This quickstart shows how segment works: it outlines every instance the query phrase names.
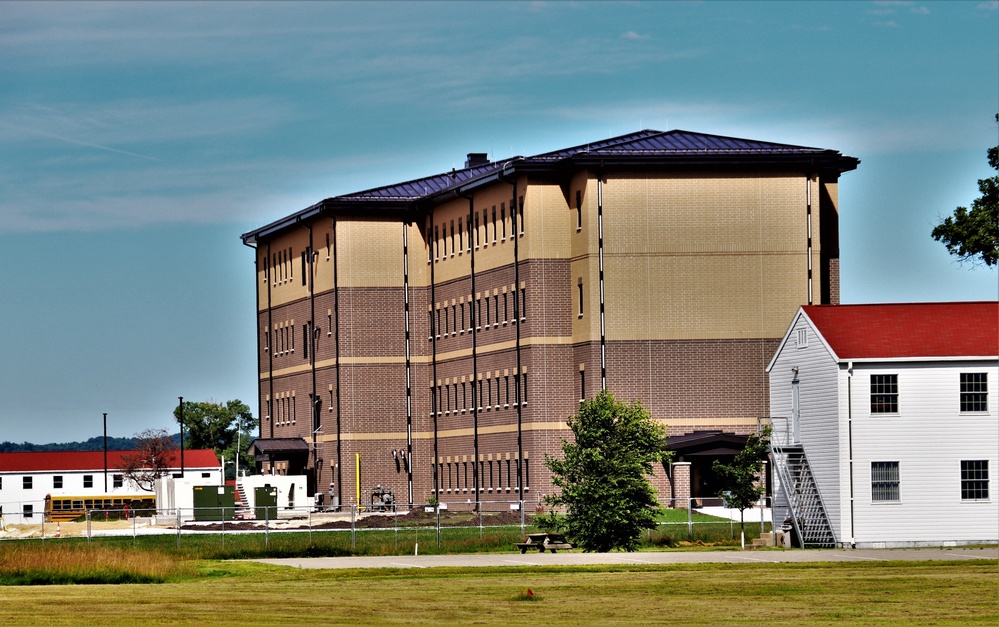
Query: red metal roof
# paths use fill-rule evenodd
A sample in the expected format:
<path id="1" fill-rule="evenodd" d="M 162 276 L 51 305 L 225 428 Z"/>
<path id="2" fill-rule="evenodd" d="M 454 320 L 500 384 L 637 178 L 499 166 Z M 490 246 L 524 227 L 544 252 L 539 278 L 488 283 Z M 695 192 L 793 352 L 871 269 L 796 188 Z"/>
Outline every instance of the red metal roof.
<path id="1" fill-rule="evenodd" d="M 91 471 L 104 471 L 104 451 L 56 451 L 54 452 L 16 452 L 0 453 L 0 472 Z M 213 450 L 184 450 L 184 469 L 220 468 L 220 463 Z M 107 451 L 107 468 L 116 469 L 122 466 L 121 457 L 136 451 Z M 180 469 L 180 457 L 179 450 L 174 453 L 170 468 Z"/>
<path id="2" fill-rule="evenodd" d="M 801 307 L 804 312 L 828 344 L 840 359 L 882 359 L 975 356 L 999 356 L 999 301 L 973 302 L 840 305 L 818 305 Z"/>

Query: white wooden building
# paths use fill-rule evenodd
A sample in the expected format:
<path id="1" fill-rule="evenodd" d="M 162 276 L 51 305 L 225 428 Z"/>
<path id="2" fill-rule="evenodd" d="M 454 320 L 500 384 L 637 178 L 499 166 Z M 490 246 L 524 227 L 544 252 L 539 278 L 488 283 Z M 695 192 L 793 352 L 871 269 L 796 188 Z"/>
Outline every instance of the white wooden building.
<path id="1" fill-rule="evenodd" d="M 45 496 L 58 497 L 78 496 L 87 499 L 105 496 L 115 497 L 153 495 L 152 491 L 144 490 L 125 479 L 120 469 L 123 465 L 122 457 L 133 451 L 108 451 L 106 465 L 103 451 L 58 451 L 54 452 L 20 452 L 0 453 L 0 512 L 8 524 L 40 524 L 44 516 Z M 197 481 L 199 485 L 220 485 L 222 481 L 222 467 L 213 450 L 186 450 L 184 454 L 183 474 L 187 478 Z M 178 451 L 173 454 L 169 464 L 171 475 L 181 475 L 181 459 Z"/>
<path id="2" fill-rule="evenodd" d="M 991 482 L 999 467 L 999 302 L 804 306 L 799 309 L 767 369 L 770 379 L 770 405 L 774 428 L 774 464 L 782 502 L 795 501 L 784 517 L 807 544 L 848 547 L 892 547 L 999 542 L 999 495 Z"/>

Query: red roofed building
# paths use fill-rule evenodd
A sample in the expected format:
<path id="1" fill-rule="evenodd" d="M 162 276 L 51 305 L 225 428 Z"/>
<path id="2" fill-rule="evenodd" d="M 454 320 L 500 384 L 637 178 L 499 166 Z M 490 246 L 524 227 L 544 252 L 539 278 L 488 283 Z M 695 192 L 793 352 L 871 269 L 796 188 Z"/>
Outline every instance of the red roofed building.
<path id="1" fill-rule="evenodd" d="M 999 465 L 999 301 L 980 302 L 805 306 L 799 309 L 767 369 L 770 376 L 770 402 L 774 428 L 773 462 L 777 486 L 776 520 L 786 520 L 805 545 L 879 547 L 989 543 L 999 542 L 999 499 L 992 481 Z"/>
<path id="2" fill-rule="evenodd" d="M 8 523 L 22 523 L 41 522 L 46 496 L 79 496 L 87 498 L 106 495 L 115 496 L 152 496 L 152 492 L 141 489 L 124 478 L 120 469 L 123 465 L 123 457 L 134 454 L 136 451 L 108 451 L 106 466 L 103 451 L 59 451 L 55 452 L 20 452 L 0 453 L 0 511 Z M 172 476 L 179 477 L 182 471 L 185 477 L 201 480 L 206 484 L 222 484 L 222 468 L 213 450 L 185 450 L 182 470 L 180 450 L 174 453 L 169 465 Z"/>

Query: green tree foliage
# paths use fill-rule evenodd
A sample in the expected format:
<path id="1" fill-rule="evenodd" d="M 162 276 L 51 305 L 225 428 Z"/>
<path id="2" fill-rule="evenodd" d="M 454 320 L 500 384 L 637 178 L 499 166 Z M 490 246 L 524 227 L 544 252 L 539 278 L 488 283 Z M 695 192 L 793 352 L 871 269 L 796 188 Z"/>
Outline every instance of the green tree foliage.
<path id="1" fill-rule="evenodd" d="M 575 441 L 562 440 L 562 458 L 547 456 L 545 462 L 552 473 L 552 482 L 558 493 L 543 499 L 552 508 L 564 508 L 564 515 L 553 511 L 536 521 L 542 528 L 564 531 L 568 538 L 585 551 L 607 552 L 613 549 L 636 550 L 642 529 L 655 528 L 656 517 L 660 511 L 656 493 L 648 478 L 655 463 L 668 461 L 672 454 L 666 450 L 666 428 L 653 420 L 650 415 L 639 403 L 626 404 L 616 401 L 611 393 L 602 390 L 594 399 L 582 402 L 578 413 L 567 420 Z"/>
<path id="2" fill-rule="evenodd" d="M 720 460 L 715 460 L 712 467 L 723 484 L 718 495 L 724 498 L 729 506 L 740 510 L 741 527 L 744 533 L 744 511 L 758 503 L 766 488 L 760 483 L 760 476 L 769 452 L 771 430 L 768 426 L 760 435 L 750 435 L 744 448 L 735 456 L 732 465 L 723 464 Z"/>
<path id="3" fill-rule="evenodd" d="M 239 468 L 246 469 L 252 467 L 253 459 L 245 453 L 257 427 L 257 419 L 253 417 L 250 408 L 240 400 L 234 399 L 224 403 L 183 401 L 184 447 L 190 449 L 211 449 L 230 464 L 239 454 Z M 235 476 L 235 468 L 226 466 L 226 475 L 229 479 Z M 174 418 L 180 423 L 181 414 L 179 405 L 174 411 Z"/>
<path id="4" fill-rule="evenodd" d="M 979 180 L 978 185 L 981 196 L 973 201 L 970 211 L 965 207 L 957 207 L 953 215 L 945 218 L 932 232 L 933 238 L 944 243 L 949 253 L 958 257 L 960 261 L 984 262 L 986 266 L 999 265 L 999 175 L 993 177 Z M 991 167 L 999 172 L 999 146 L 988 149 L 988 161 Z"/>

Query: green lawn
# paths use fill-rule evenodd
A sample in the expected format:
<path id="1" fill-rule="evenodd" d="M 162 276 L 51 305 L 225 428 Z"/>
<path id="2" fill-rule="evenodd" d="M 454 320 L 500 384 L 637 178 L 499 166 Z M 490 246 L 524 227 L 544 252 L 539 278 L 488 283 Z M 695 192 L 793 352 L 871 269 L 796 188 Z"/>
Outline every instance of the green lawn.
<path id="1" fill-rule="evenodd" d="M 999 569 L 994 562 L 882 562 L 743 565 L 713 564 L 642 567 L 532 567 L 321 571 L 286 568 L 246 562 L 198 561 L 170 576 L 167 584 L 40 586 L 0 586 L 0 607 L 5 625 L 142 623 L 187 625 L 374 624 L 515 624 L 568 625 L 833 623 L 840 624 L 995 624 L 999 619 Z"/>

